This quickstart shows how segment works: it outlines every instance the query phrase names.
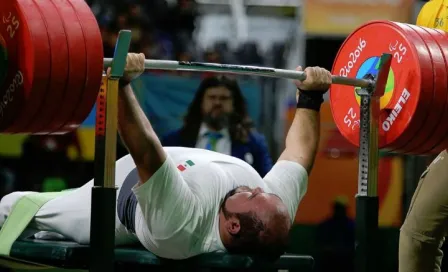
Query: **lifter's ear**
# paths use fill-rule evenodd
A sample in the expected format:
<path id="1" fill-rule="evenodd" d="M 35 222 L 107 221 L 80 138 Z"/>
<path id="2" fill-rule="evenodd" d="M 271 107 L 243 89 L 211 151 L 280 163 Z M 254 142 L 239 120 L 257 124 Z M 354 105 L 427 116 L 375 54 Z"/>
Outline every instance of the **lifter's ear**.
<path id="1" fill-rule="evenodd" d="M 240 229 L 241 228 L 240 223 L 238 219 L 234 217 L 233 217 L 229 219 L 228 219 L 226 223 L 226 228 L 229 233 L 233 235 L 235 235 L 239 233 Z"/>

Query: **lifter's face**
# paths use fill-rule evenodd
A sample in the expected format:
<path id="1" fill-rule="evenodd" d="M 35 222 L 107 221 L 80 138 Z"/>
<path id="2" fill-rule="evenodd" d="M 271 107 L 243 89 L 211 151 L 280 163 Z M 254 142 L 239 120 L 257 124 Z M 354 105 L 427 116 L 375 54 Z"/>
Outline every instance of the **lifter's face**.
<path id="1" fill-rule="evenodd" d="M 261 188 L 256 188 L 254 189 L 244 186 L 236 188 L 234 191 L 229 192 L 224 200 L 222 207 L 225 212 L 232 213 L 241 213 L 252 212 L 256 213 L 259 218 L 264 221 L 269 219 L 269 214 L 275 213 L 280 210 L 285 211 L 286 207 L 282 201 L 277 195 L 269 193 L 264 192 Z"/>
<path id="2" fill-rule="evenodd" d="M 233 101 L 231 91 L 225 87 L 221 86 L 218 87 L 214 87 L 207 89 L 204 95 L 202 105 L 202 112 L 204 116 L 209 116 L 213 118 L 218 118 L 222 115 L 232 113 L 233 111 Z"/>

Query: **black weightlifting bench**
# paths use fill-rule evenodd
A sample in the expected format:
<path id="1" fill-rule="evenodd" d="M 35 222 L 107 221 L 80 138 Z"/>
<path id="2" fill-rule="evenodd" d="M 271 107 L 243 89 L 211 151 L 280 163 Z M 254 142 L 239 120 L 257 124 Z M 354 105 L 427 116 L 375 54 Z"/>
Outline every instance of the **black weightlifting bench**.
<path id="1" fill-rule="evenodd" d="M 167 260 L 157 257 L 153 254 L 142 248 L 115 248 L 115 265 L 117 271 L 148 271 L 149 268 L 152 271 L 168 271 L 166 269 L 184 271 L 224 271 L 228 270 L 237 271 L 270 271 L 285 270 L 302 272 L 309 271 L 313 271 L 314 263 L 314 259 L 310 256 L 306 256 L 287 254 L 283 255 L 276 263 L 264 263 L 256 262 L 251 258 L 247 256 L 233 255 L 222 253 L 210 253 L 180 261 Z M 72 242 L 48 241 L 30 239 L 16 241 L 13 245 L 10 254 L 11 257 L 27 261 L 55 267 L 70 269 L 88 269 L 89 265 L 90 254 L 96 254 L 91 251 L 89 246 L 81 245 Z"/>

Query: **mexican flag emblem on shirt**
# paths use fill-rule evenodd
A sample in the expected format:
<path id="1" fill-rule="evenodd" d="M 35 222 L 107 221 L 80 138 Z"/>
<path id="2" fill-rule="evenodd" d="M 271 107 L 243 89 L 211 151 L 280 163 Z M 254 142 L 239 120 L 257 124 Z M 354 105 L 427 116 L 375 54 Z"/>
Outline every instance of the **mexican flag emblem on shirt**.
<path id="1" fill-rule="evenodd" d="M 189 160 L 188 160 L 186 161 L 184 162 L 186 163 L 180 164 L 176 167 L 182 172 L 191 167 L 195 165 L 193 161 Z"/>

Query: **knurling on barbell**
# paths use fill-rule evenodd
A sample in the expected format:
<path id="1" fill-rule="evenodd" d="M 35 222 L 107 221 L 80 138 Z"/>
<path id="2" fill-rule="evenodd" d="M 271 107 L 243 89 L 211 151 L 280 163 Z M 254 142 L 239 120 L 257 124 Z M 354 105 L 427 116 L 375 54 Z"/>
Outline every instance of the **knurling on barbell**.
<path id="1" fill-rule="evenodd" d="M 0 2 L 0 117 L 0 133 L 32 133 L 36 134 L 65 133 L 77 128 L 85 120 L 95 104 L 102 80 L 103 66 L 109 66 L 112 60 L 103 58 L 103 52 L 101 34 L 96 20 L 88 5 L 82 0 L 72 0 L 62 1 L 13 0 Z M 379 138 L 379 148 L 391 151 L 414 154 L 429 153 L 438 153 L 448 145 L 448 126 L 438 126 L 439 122 L 448 116 L 447 50 L 448 40 L 444 32 L 388 21 L 372 21 L 360 26 L 345 40 L 336 57 L 332 70 L 334 83 L 330 89 L 330 100 L 334 121 L 343 136 L 355 146 L 359 146 L 359 99 L 353 86 L 371 87 L 374 82 L 362 78 L 367 74 L 377 75 L 380 56 L 384 53 L 390 53 L 393 57 L 384 95 L 381 99 Z M 305 76 L 303 72 L 262 67 L 166 61 L 145 60 L 146 69 L 156 69 L 221 72 L 303 80 Z"/>

